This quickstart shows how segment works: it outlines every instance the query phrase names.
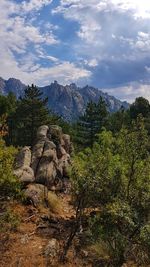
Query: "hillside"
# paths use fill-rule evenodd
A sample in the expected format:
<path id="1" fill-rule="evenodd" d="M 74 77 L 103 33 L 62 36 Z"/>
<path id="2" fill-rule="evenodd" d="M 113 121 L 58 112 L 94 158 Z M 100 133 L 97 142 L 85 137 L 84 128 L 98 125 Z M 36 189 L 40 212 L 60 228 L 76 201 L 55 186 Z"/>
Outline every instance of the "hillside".
<path id="1" fill-rule="evenodd" d="M 126 102 L 122 102 L 114 97 L 107 94 L 96 88 L 89 86 L 88 85 L 82 88 L 76 86 L 76 84 L 72 84 L 64 86 L 56 82 L 44 87 L 40 87 L 41 91 L 48 97 L 48 104 L 50 109 L 56 113 L 60 115 L 65 119 L 69 121 L 74 120 L 80 115 L 84 112 L 87 102 L 91 100 L 97 102 L 100 96 L 104 98 L 108 106 L 109 112 L 114 112 L 118 110 L 123 106 L 126 109 L 130 105 Z M 18 97 L 23 94 L 23 92 L 26 86 L 19 80 L 12 78 L 5 80 L 0 77 L 0 93 L 7 95 L 11 91 Z"/>
<path id="2" fill-rule="evenodd" d="M 0 266 L 11 267 L 23 267 L 28 266 L 51 267 L 85 267 L 149 267 L 150 261 L 149 238 L 149 202 L 150 198 L 149 181 L 150 174 L 149 145 L 147 132 L 144 128 L 143 120 L 138 118 L 133 127 L 123 129 L 115 135 L 105 129 L 99 136 L 99 140 L 94 145 L 92 149 L 89 148 L 73 156 L 73 145 L 69 135 L 64 133 L 61 127 L 54 125 L 43 125 L 38 128 L 36 138 L 33 146 L 20 147 L 19 150 L 11 146 L 6 146 L 2 138 L 6 133 L 0 132 L 0 216 Z"/>

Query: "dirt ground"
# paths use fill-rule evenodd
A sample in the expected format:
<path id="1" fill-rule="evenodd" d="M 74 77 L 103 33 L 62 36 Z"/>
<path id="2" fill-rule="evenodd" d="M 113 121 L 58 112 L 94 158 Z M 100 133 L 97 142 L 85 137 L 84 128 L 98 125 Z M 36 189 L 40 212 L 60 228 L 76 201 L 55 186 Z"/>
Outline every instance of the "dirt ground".
<path id="1" fill-rule="evenodd" d="M 78 257 L 72 248 L 68 253 L 68 261 L 64 264 L 59 263 L 59 257 L 61 253 L 64 243 L 67 239 L 69 233 L 70 227 L 69 229 L 70 222 L 74 217 L 74 210 L 70 202 L 70 197 L 67 195 L 59 195 L 61 203 L 61 209 L 58 214 L 54 214 L 46 208 L 41 208 L 37 209 L 32 206 L 25 206 L 21 204 L 15 203 L 10 203 L 11 210 L 20 216 L 21 222 L 15 231 L 8 231 L 0 233 L 0 267 L 46 267 L 53 266 L 59 267 L 64 266 L 68 267 L 79 266 L 86 266 L 90 267 L 91 264 L 84 263 L 82 259 Z M 58 255 L 52 259 L 45 255 L 45 251 L 47 246 L 49 242 L 53 237 L 58 241 L 59 249 Z"/>

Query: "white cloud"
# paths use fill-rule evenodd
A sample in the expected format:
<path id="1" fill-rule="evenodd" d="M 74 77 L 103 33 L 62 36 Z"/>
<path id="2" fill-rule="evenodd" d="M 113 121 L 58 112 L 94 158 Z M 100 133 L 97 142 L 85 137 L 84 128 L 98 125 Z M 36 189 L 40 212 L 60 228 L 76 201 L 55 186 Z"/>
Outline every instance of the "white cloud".
<path id="1" fill-rule="evenodd" d="M 44 24 L 42 24 L 42 32 L 39 26 L 35 26 L 32 24 L 33 20 L 28 20 L 24 14 L 26 12 L 36 11 L 43 7 L 43 5 L 48 5 L 53 1 L 45 0 L 37 0 L 25 1 L 20 4 L 16 4 L 8 0 L 1 0 L 0 4 L 0 8 L 3 12 L 0 21 L 0 56 L 1 60 L 0 69 L 0 75 L 6 79 L 10 77 L 15 77 L 21 79 L 25 84 L 34 83 L 41 85 L 45 83 L 45 80 L 49 80 L 49 82 L 56 79 L 63 83 L 74 81 L 84 78 L 88 78 L 91 74 L 90 71 L 77 67 L 75 64 L 67 62 L 60 62 L 57 58 L 47 54 L 43 48 L 42 49 L 42 44 L 47 45 L 57 44 L 58 41 L 53 34 L 52 29 L 54 28 L 56 31 L 56 27 L 52 27 L 52 23 L 46 23 L 46 33 L 43 33 L 43 28 Z M 41 66 L 39 62 L 39 58 L 46 59 L 52 62 L 54 66 L 49 67 L 45 67 Z M 17 53 L 20 57 L 16 58 L 14 53 Z"/>
<path id="2" fill-rule="evenodd" d="M 46 80 L 52 81 L 53 79 L 57 79 L 61 82 L 66 82 L 80 79 L 88 77 L 92 74 L 88 71 L 77 67 L 75 64 L 67 62 L 61 62 L 56 58 L 50 55 L 47 55 L 41 45 L 44 44 L 50 45 L 58 42 L 57 41 L 51 32 L 51 34 L 45 33 L 47 34 L 41 33 L 41 32 L 39 27 L 33 26 L 31 22 L 26 20 L 26 17 L 16 14 L 16 10 L 18 10 L 18 5 L 11 2 L 7 0 L 1 0 L 0 5 L 0 9 L 3 10 L 3 15 L 0 20 L 0 56 L 1 60 L 0 69 L 0 75 L 6 79 L 10 77 L 15 77 L 21 79 L 25 83 L 36 83 L 41 85 Z M 56 64 L 56 66 L 48 67 L 42 67 L 38 61 L 38 56 L 41 57 L 46 58 Z M 16 58 L 14 52 L 18 53 L 21 56 Z M 36 1 L 32 1 L 32 3 L 36 4 Z M 30 44 L 30 50 L 27 49 Z M 13 13 L 15 16 L 11 17 Z M 31 47 L 33 50 L 32 52 Z"/>
<path id="3" fill-rule="evenodd" d="M 144 18 L 150 18 L 150 2 L 147 0 L 111 0 L 109 1 L 113 3 L 111 4 L 113 4 L 118 8 L 124 10 L 131 10 L 133 13 L 136 19 L 137 18 L 139 17 Z"/>
<path id="4" fill-rule="evenodd" d="M 51 3 L 51 1 L 36 1 L 24 2 L 19 5 L 9 1 L 10 0 L 1 0 L 0 4 L 0 8 L 3 12 L 0 21 L 0 56 L 1 60 L 0 69 L 0 74 L 3 78 L 16 77 L 20 79 L 25 83 L 33 83 L 31 82 L 42 84 L 46 78 L 50 80 L 56 79 L 60 79 L 61 82 L 66 82 L 70 81 L 77 80 L 84 77 L 88 77 L 92 74 L 90 72 L 83 69 L 77 67 L 73 64 L 68 62 L 61 62 L 56 58 L 50 55 L 45 55 L 45 52 L 40 45 L 45 44 L 50 45 L 58 42 L 51 31 L 53 27 L 50 24 L 45 27 L 50 31 L 45 33 L 41 32 L 40 28 L 32 25 L 32 21 L 26 19 L 23 13 L 19 14 L 20 10 L 22 9 L 27 12 L 40 9 L 43 5 Z M 46 58 L 54 63 L 58 63 L 52 67 L 43 67 L 38 63 L 38 56 L 41 57 Z M 16 58 L 14 52 L 20 55 L 20 59 Z M 31 47 L 28 52 L 29 45 L 33 48 L 33 52 L 30 51 Z"/>
<path id="5" fill-rule="evenodd" d="M 137 40 L 135 44 L 135 47 L 138 48 L 144 52 L 145 50 L 145 52 L 149 52 L 150 50 L 150 33 L 142 32 L 138 32 Z"/>
<path id="6" fill-rule="evenodd" d="M 20 6 L 21 11 L 27 12 L 36 11 L 40 10 L 42 7 L 48 5 L 52 3 L 52 0 L 29 0 L 31 1 L 26 2 L 28 1 L 23 1 L 21 5 Z"/>
<path id="7" fill-rule="evenodd" d="M 96 37 L 99 33 L 100 30 L 101 32 L 101 26 L 94 15 L 95 11 L 96 11 L 100 10 L 100 6 L 104 8 L 101 9 L 105 9 L 105 3 L 100 4 L 98 0 L 94 0 L 91 2 L 90 0 L 86 0 L 86 2 L 83 0 L 66 0 L 68 1 L 61 0 L 61 5 L 56 8 L 56 9 L 52 11 L 53 14 L 57 13 L 61 13 L 65 16 L 64 17 L 68 19 L 77 21 L 80 25 L 80 29 L 77 33 L 78 36 L 82 39 L 89 43 L 96 42 Z"/>
<path id="8" fill-rule="evenodd" d="M 75 81 L 79 81 L 80 79 L 87 78 L 87 79 L 91 76 L 91 72 L 82 68 L 77 67 L 75 64 L 68 62 L 63 62 L 55 66 L 47 68 L 41 68 L 37 71 L 32 74 L 33 75 L 36 82 L 39 83 L 43 83 L 44 81 L 49 79 L 49 82 L 53 80 L 59 80 L 57 81 L 63 84 L 69 83 Z"/>
<path id="9" fill-rule="evenodd" d="M 117 98 L 121 99 L 123 101 L 128 101 L 130 103 L 134 102 L 137 97 L 143 96 L 149 100 L 150 102 L 150 84 L 144 84 L 136 83 L 136 82 L 128 85 L 115 88 L 109 89 L 102 89 L 103 91 L 113 95 Z"/>
<path id="10" fill-rule="evenodd" d="M 84 64 L 89 66 L 90 67 L 94 67 L 98 66 L 98 62 L 97 59 L 93 58 L 95 59 L 85 60 L 84 59 Z"/>

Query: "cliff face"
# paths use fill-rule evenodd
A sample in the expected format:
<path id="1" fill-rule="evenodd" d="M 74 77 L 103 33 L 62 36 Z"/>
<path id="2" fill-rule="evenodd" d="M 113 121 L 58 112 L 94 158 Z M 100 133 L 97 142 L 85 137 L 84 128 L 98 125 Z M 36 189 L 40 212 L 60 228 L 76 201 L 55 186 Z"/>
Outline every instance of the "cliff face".
<path id="1" fill-rule="evenodd" d="M 0 77 L 0 93 L 6 95 L 10 92 L 13 92 L 16 96 L 18 98 L 22 95 L 24 90 L 26 87 L 26 85 L 21 82 L 21 81 L 17 79 L 11 78 L 7 80 L 5 80 Z"/>
<path id="2" fill-rule="evenodd" d="M 50 84 L 49 86 L 41 87 L 40 88 L 44 95 L 44 96 L 48 97 L 48 104 L 50 109 L 56 113 L 61 116 L 66 120 L 70 121 L 75 120 L 78 116 L 82 115 L 88 102 L 91 100 L 97 102 L 100 96 L 104 98 L 107 104 L 109 112 L 114 112 L 118 110 L 123 106 L 126 110 L 129 106 L 128 102 L 123 102 L 119 100 L 114 97 L 107 94 L 96 88 L 88 86 L 81 88 L 78 87 L 74 84 L 64 86 L 59 84 L 55 80 L 55 82 Z M 7 94 L 11 91 L 18 97 L 23 94 L 24 90 L 26 86 L 18 80 L 12 78 L 6 81 L 0 77 L 0 92 L 3 94 Z"/>
<path id="3" fill-rule="evenodd" d="M 45 96 L 48 96 L 49 100 L 49 107 L 56 113 L 60 115 L 64 118 L 69 121 L 74 120 L 79 116 L 84 113 L 87 103 L 91 100 L 97 103 L 100 97 L 100 96 L 104 99 L 105 99 L 107 105 L 110 112 L 115 112 L 121 108 L 123 106 L 126 110 L 129 106 L 128 102 L 123 102 L 119 100 L 114 97 L 107 94 L 98 89 L 94 88 L 95 87 L 86 86 L 82 88 L 77 87 L 75 84 L 72 84 L 64 86 L 61 85 L 56 82 L 55 82 L 50 85 L 46 87 L 42 87 L 41 89 Z"/>

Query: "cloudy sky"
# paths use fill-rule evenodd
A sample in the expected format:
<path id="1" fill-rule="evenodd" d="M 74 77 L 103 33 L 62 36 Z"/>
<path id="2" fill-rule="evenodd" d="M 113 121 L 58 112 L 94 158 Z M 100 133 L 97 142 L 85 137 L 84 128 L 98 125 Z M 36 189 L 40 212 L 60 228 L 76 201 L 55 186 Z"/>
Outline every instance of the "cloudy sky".
<path id="1" fill-rule="evenodd" d="M 141 95 L 150 99 L 150 0 L 13 0 L 0 0 L 0 76 L 6 79 L 10 77 L 14 77 L 19 79 L 26 84 L 34 83 L 38 85 L 46 85 L 55 80 L 63 84 L 68 84 L 74 82 L 81 86 L 88 84 L 99 88 L 121 99 L 132 102 L 136 97 Z"/>

